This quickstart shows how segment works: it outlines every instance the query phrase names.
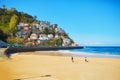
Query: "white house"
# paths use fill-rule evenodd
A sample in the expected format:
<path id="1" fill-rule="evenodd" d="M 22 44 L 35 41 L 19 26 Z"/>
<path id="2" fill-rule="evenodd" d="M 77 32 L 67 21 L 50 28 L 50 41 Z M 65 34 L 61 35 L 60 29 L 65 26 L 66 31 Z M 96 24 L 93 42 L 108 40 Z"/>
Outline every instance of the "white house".
<path id="1" fill-rule="evenodd" d="M 20 22 L 19 25 L 22 26 L 29 26 L 28 23 Z"/>
<path id="2" fill-rule="evenodd" d="M 30 39 L 37 39 L 38 38 L 37 34 L 31 34 Z"/>
<path id="3" fill-rule="evenodd" d="M 62 34 L 66 32 L 61 28 L 60 27 L 58 33 L 61 33 Z"/>
<path id="4" fill-rule="evenodd" d="M 50 26 L 50 22 L 46 21 L 41 21 L 40 24 L 40 26 L 49 27 Z"/>
<path id="5" fill-rule="evenodd" d="M 62 34 L 66 32 L 61 28 L 55 28 L 55 32 L 58 33 Z"/>
<path id="6" fill-rule="evenodd" d="M 61 36 L 59 34 L 55 34 L 55 38 L 60 38 Z"/>
<path id="7" fill-rule="evenodd" d="M 53 34 L 48 34 L 48 39 L 52 39 L 54 37 Z"/>
<path id="8" fill-rule="evenodd" d="M 22 27 L 19 25 L 16 26 L 16 27 L 18 31 L 22 30 Z"/>
<path id="9" fill-rule="evenodd" d="M 41 31 L 45 29 L 47 27 L 43 26 L 39 26 L 39 30 Z"/>
<path id="10" fill-rule="evenodd" d="M 69 46 L 71 42 L 70 39 L 66 38 L 65 39 L 64 37 L 62 46 Z"/>
<path id="11" fill-rule="evenodd" d="M 56 34 L 59 30 L 59 28 L 55 28 L 55 29 Z"/>
<path id="12" fill-rule="evenodd" d="M 40 34 L 39 36 L 39 40 L 48 40 L 48 38 L 46 34 Z"/>
<path id="13" fill-rule="evenodd" d="M 35 28 L 39 28 L 40 25 L 36 23 L 33 23 L 32 25 L 37 27 Z"/>
<path id="14" fill-rule="evenodd" d="M 52 27 L 53 29 L 57 28 L 57 24 L 53 24 Z"/>

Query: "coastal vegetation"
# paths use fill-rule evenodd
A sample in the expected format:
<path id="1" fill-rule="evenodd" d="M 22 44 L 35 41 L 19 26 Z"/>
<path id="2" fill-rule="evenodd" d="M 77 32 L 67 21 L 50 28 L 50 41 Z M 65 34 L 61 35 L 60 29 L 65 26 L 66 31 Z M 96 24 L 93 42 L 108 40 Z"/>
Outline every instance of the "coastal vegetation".
<path id="1" fill-rule="evenodd" d="M 50 22 L 46 21 L 41 21 L 37 20 L 37 16 L 32 16 L 26 13 L 17 11 L 15 8 L 13 8 L 7 9 L 4 4 L 0 9 L 0 40 L 1 40 L 13 45 L 17 44 L 22 45 L 31 46 L 35 45 L 33 46 L 70 46 L 77 45 L 74 42 L 65 31 L 56 24 L 50 24 Z"/>

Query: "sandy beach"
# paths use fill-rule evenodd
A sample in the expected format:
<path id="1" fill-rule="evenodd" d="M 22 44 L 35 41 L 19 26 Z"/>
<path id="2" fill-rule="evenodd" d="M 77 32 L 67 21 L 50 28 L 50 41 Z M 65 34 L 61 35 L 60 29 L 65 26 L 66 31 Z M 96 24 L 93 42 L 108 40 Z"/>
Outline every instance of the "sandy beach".
<path id="1" fill-rule="evenodd" d="M 39 52 L 38 53 L 39 53 L 43 54 L 41 55 L 37 54 L 33 54 L 37 52 L 31 52 L 27 53 L 15 54 L 11 56 L 11 59 L 5 60 L 0 59 L 0 80 L 120 80 L 120 59 L 114 58 L 87 58 L 88 62 L 85 62 L 85 58 L 83 57 L 73 57 L 74 63 L 71 60 L 71 56 L 64 56 L 61 54 L 57 55 L 59 54 L 55 53 L 52 56 L 49 52 L 45 52 L 46 53 L 44 54 L 48 54 L 48 55 L 44 55 L 43 56 L 44 52 Z"/>

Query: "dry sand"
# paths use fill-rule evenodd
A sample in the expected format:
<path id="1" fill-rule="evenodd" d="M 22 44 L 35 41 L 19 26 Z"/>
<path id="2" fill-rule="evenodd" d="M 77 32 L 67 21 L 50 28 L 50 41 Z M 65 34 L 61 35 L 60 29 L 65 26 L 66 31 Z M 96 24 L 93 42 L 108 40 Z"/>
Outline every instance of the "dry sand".
<path id="1" fill-rule="evenodd" d="M 74 57 L 74 64 L 71 60 L 71 57 L 69 56 L 58 56 L 40 55 L 35 55 L 30 53 L 26 53 L 24 54 L 17 54 L 12 56 L 12 59 L 8 60 L 0 60 L 0 80 L 120 80 L 120 59 L 104 58 L 87 58 L 88 60 L 88 62 L 85 62 L 85 59 L 82 57 Z M 41 52 L 42 54 L 44 53 L 42 52 Z"/>

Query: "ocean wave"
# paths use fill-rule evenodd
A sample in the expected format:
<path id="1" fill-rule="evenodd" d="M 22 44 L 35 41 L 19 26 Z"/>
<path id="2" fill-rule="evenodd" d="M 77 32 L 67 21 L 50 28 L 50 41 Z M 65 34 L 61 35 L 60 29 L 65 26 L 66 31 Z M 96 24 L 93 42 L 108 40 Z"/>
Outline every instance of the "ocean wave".
<path id="1" fill-rule="evenodd" d="M 112 53 L 106 52 L 105 52 L 101 54 L 101 53 L 87 52 L 75 52 L 68 50 L 60 50 L 56 51 L 52 50 L 54 51 L 42 51 L 43 52 L 55 52 L 62 53 L 66 55 L 72 56 L 85 57 L 96 57 L 109 58 L 120 58 L 120 55 L 110 54 Z M 35 51 L 38 52 L 39 52 L 39 51 Z M 41 52 L 41 51 L 40 51 L 40 52 Z"/>
<path id="2" fill-rule="evenodd" d="M 58 52 L 65 53 L 70 53 L 72 51 L 68 50 L 58 50 Z"/>
<path id="3" fill-rule="evenodd" d="M 84 52 L 74 52 L 67 50 L 60 50 L 57 52 L 60 52 L 64 54 L 71 55 L 69 56 L 74 56 L 87 57 L 97 57 L 110 58 L 120 58 L 120 55 L 117 55 L 113 54 L 106 52 L 108 53 L 104 53 L 102 54 L 98 53 Z"/>

